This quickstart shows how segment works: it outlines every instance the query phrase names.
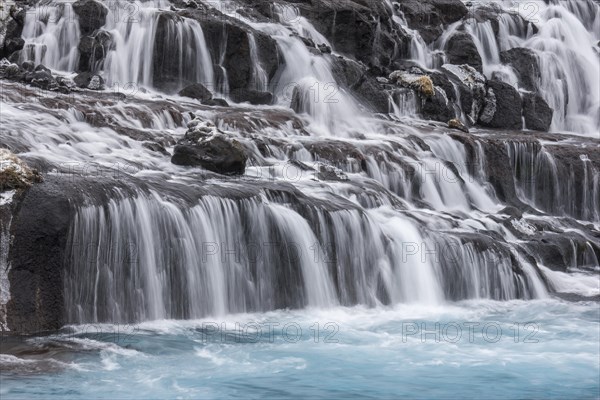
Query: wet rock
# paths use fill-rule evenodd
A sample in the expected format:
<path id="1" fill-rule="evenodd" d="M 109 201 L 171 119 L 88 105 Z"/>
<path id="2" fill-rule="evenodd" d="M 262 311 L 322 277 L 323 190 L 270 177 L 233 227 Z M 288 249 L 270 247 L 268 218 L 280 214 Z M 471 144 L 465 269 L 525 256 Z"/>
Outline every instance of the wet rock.
<path id="1" fill-rule="evenodd" d="M 247 102 L 251 104 L 258 105 L 267 105 L 272 103 L 273 99 L 273 95 L 269 92 L 265 92 L 249 89 L 234 89 L 230 94 L 231 99 L 237 103 Z"/>
<path id="2" fill-rule="evenodd" d="M 411 29 L 417 29 L 427 44 L 437 39 L 443 32 L 443 26 L 457 21 L 464 17 L 468 12 L 467 7 L 459 0 L 408 0 L 399 2 L 399 9 L 403 12 L 408 24 Z"/>
<path id="3" fill-rule="evenodd" d="M 3 24 L 5 26 L 4 39 L 0 44 L 0 58 L 8 57 L 12 54 L 22 49 L 24 45 L 24 41 L 21 37 L 26 13 L 26 10 L 13 5 L 9 8 L 6 20 Z"/>
<path id="4" fill-rule="evenodd" d="M 463 32 L 455 32 L 446 44 L 446 49 L 447 59 L 449 63 L 458 65 L 467 64 L 471 66 L 481 73 L 483 71 L 482 66 L 482 60 L 470 34 Z"/>
<path id="5" fill-rule="evenodd" d="M 95 64 L 103 60 L 107 53 L 111 49 L 112 43 L 112 37 L 110 33 L 102 30 L 96 32 L 93 36 L 83 36 L 80 40 L 78 47 L 80 56 L 79 60 L 78 69 L 81 72 L 86 71 L 95 72 Z"/>
<path id="6" fill-rule="evenodd" d="M 13 80 L 17 80 L 21 79 L 24 75 L 24 70 L 20 68 L 17 64 L 12 63 L 5 58 L 0 61 L 0 78 L 5 78 Z"/>
<path id="7" fill-rule="evenodd" d="M 188 86 L 178 92 L 178 95 L 191 98 L 196 99 L 203 103 L 212 99 L 212 93 L 203 85 L 199 83 L 195 83 Z"/>
<path id="8" fill-rule="evenodd" d="M 425 75 L 416 74 L 404 71 L 395 71 L 390 74 L 389 79 L 392 82 L 402 86 L 410 88 L 414 90 L 421 95 L 425 97 L 433 97 L 435 93 L 433 82 L 429 76 Z"/>
<path id="9" fill-rule="evenodd" d="M 165 148 L 162 144 L 155 142 L 146 142 L 142 143 L 143 147 L 155 152 L 160 153 L 164 155 L 169 155 L 168 151 Z"/>
<path id="10" fill-rule="evenodd" d="M 82 72 L 73 79 L 75 84 L 80 88 L 86 88 L 92 90 L 102 90 L 104 87 L 104 80 L 101 76 L 88 72 Z"/>
<path id="11" fill-rule="evenodd" d="M 31 61 L 25 61 L 21 64 L 21 68 L 26 71 L 29 72 L 33 72 L 35 68 L 35 64 Z"/>
<path id="12" fill-rule="evenodd" d="M 408 54 L 411 38 L 407 33 L 398 28 L 394 22 L 390 11 L 383 2 L 377 2 L 366 0 L 340 1 L 332 2 L 328 0 L 317 0 L 299 5 L 301 14 L 309 19 L 318 31 L 324 35 L 338 53 L 349 56 L 369 66 L 375 66 L 387 72 L 394 60 Z M 318 49 L 325 53 L 329 53 L 330 48 L 320 45 Z"/>
<path id="13" fill-rule="evenodd" d="M 37 170 L 30 167 L 13 153 L 6 149 L 0 148 L 0 192 L 3 191 L 17 189 L 25 189 L 31 186 L 32 184 L 42 182 L 42 176 Z"/>
<path id="14" fill-rule="evenodd" d="M 455 117 L 455 113 L 452 104 L 446 96 L 444 91 L 439 87 L 434 87 L 434 96 L 423 98 L 421 104 L 420 111 L 423 118 L 436 121 L 445 122 Z"/>
<path id="15" fill-rule="evenodd" d="M 488 89 L 495 99 L 495 110 L 491 118 L 487 118 L 484 120 L 480 119 L 482 125 L 495 128 L 518 129 L 522 129 L 522 105 L 521 98 L 517 90 L 509 84 L 504 82 L 493 80 L 487 82 Z"/>
<path id="16" fill-rule="evenodd" d="M 448 121 L 448 127 L 450 128 L 459 130 L 466 133 L 469 133 L 469 129 L 458 119 L 455 118 Z"/>
<path id="17" fill-rule="evenodd" d="M 211 106 L 228 107 L 229 105 L 227 101 L 221 98 L 213 98 L 202 102 L 203 105 Z"/>
<path id="18" fill-rule="evenodd" d="M 236 139 L 232 139 L 221 133 L 217 133 L 209 136 L 197 135 L 188 135 L 175 146 L 173 155 L 171 161 L 173 164 L 185 166 L 199 166 L 210 171 L 226 175 L 240 175 L 244 173 L 247 161 L 247 157 L 243 147 Z"/>
<path id="19" fill-rule="evenodd" d="M 539 95 L 531 93 L 527 93 L 523 95 L 523 115 L 525 119 L 525 127 L 528 129 L 547 132 L 550 128 L 553 115 L 553 111 L 544 99 Z"/>
<path id="20" fill-rule="evenodd" d="M 332 51 L 331 47 L 325 44 L 319 44 L 318 46 L 317 44 L 317 49 L 321 51 L 321 53 L 328 54 L 330 54 Z"/>
<path id="21" fill-rule="evenodd" d="M 454 81 L 458 87 L 460 98 L 460 104 L 461 108 L 466 115 L 470 124 L 475 124 L 484 105 L 484 101 L 486 97 L 487 90 L 485 84 L 486 80 L 485 77 L 472 67 L 466 64 L 459 66 L 451 64 L 443 64 L 442 70 L 450 80 Z"/>
<path id="22" fill-rule="evenodd" d="M 188 129 L 183 139 L 179 141 L 175 147 L 171 161 L 173 164 L 193 167 L 201 167 L 210 171 L 225 175 L 242 175 L 245 171 L 248 158 L 244 149 L 240 142 L 226 134 L 218 130 L 211 122 L 194 119 L 188 125 Z"/>
<path id="23" fill-rule="evenodd" d="M 78 17 L 80 30 L 83 35 L 91 35 L 96 30 L 105 25 L 108 12 L 108 8 L 101 3 L 93 0 L 78 0 L 72 6 L 74 11 Z"/>
<path id="24" fill-rule="evenodd" d="M 538 57 L 532 50 L 524 48 L 514 48 L 500 53 L 500 58 L 502 63 L 509 65 L 515 70 L 519 78 L 520 87 L 531 91 L 536 90 L 541 79 L 541 75 Z"/>

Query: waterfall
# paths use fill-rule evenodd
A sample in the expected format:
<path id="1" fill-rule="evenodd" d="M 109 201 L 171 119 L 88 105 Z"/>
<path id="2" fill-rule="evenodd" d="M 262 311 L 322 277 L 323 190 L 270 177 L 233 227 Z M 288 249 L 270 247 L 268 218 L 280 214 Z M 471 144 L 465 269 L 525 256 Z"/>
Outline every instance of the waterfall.
<path id="1" fill-rule="evenodd" d="M 20 55 L 20 62 L 27 61 L 33 61 L 35 65 L 42 64 L 52 69 L 70 71 L 75 70 L 79 57 L 77 48 L 80 38 L 80 32 L 78 20 L 71 3 L 66 2 L 55 2 L 36 8 L 34 12 L 26 13 L 22 36 L 25 41 L 24 47 Z"/>

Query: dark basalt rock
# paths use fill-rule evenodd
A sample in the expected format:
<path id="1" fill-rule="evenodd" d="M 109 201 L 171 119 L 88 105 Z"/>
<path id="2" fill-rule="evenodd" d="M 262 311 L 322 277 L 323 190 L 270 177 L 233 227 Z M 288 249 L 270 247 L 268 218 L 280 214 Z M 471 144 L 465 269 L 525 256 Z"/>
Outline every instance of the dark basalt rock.
<path id="1" fill-rule="evenodd" d="M 24 45 L 24 41 L 21 37 L 26 13 L 25 9 L 10 8 L 6 22 L 6 28 L 4 42 L 0 44 L 0 58 L 8 57 L 12 54 L 22 49 Z"/>
<path id="2" fill-rule="evenodd" d="M 458 65 L 467 64 L 475 68 L 478 72 L 482 72 L 482 60 L 470 34 L 463 32 L 457 32 L 449 39 L 446 45 L 446 52 L 449 63 Z"/>
<path id="3" fill-rule="evenodd" d="M 247 102 L 251 104 L 258 105 L 267 105 L 272 103 L 273 99 L 273 95 L 269 92 L 265 92 L 249 89 L 234 89 L 230 94 L 231 99 L 237 103 Z"/>
<path id="4" fill-rule="evenodd" d="M 78 71 L 82 72 L 86 71 L 95 72 L 95 64 L 103 60 L 107 53 L 111 49 L 112 43 L 112 37 L 110 33 L 102 30 L 96 32 L 93 36 L 83 36 L 80 40 L 78 47 L 80 58 L 79 57 Z"/>
<path id="5" fill-rule="evenodd" d="M 220 60 L 224 48 L 223 66 L 227 71 L 228 82 L 230 90 L 239 89 L 245 89 L 251 87 L 253 76 L 252 63 L 250 55 L 249 33 L 254 36 L 259 60 L 269 79 L 275 75 L 279 65 L 279 53 L 277 45 L 274 39 L 254 29 L 240 21 L 224 15 L 215 10 L 195 9 L 189 8 L 178 12 L 179 16 L 196 20 L 201 24 L 207 45 L 213 60 Z M 218 75 L 220 67 L 214 68 Z M 170 46 L 166 42 L 164 46 Z"/>
<path id="6" fill-rule="evenodd" d="M 514 48 L 500 53 L 500 58 L 502 63 L 512 66 L 517 73 L 519 80 L 520 87 L 532 91 L 537 89 L 541 76 L 538 57 L 532 50 L 524 48 Z"/>
<path id="7" fill-rule="evenodd" d="M 410 28 L 418 30 L 426 43 L 431 43 L 441 35 L 443 30 L 442 26 L 450 24 L 459 20 L 469 13 L 467 7 L 459 0 L 407 0 L 399 3 L 399 8 L 404 14 Z"/>
<path id="8" fill-rule="evenodd" d="M 212 106 L 228 107 L 229 105 L 227 101 L 221 98 L 213 98 L 202 102 L 203 105 Z"/>
<path id="9" fill-rule="evenodd" d="M 442 93 L 442 88 L 434 88 L 434 96 L 425 98 L 423 98 L 420 110 L 423 118 L 442 122 L 446 122 L 456 117 L 452 104 Z"/>
<path id="10" fill-rule="evenodd" d="M 104 80 L 101 76 L 94 74 L 90 72 L 82 72 L 73 79 L 75 84 L 80 88 L 85 88 L 93 90 L 102 90 L 104 87 Z"/>
<path id="11" fill-rule="evenodd" d="M 525 127 L 528 129 L 547 132 L 549 129 L 552 121 L 553 111 L 544 99 L 539 95 L 531 93 L 527 93 L 523 95 L 523 115 L 525 119 Z"/>
<path id="12" fill-rule="evenodd" d="M 391 18 L 391 11 L 385 6 L 384 2 L 376 2 L 368 0 L 346 0 L 342 1 L 316 0 L 309 3 L 297 4 L 302 15 L 309 19 L 318 31 L 326 37 L 336 52 L 349 56 L 370 66 L 381 68 L 389 74 L 389 68 L 393 61 L 408 54 L 410 38 L 407 33 L 397 28 Z M 326 53 L 330 51 L 326 46 L 317 46 L 321 52 Z"/>
<path id="13" fill-rule="evenodd" d="M 108 12 L 108 8 L 101 3 L 93 0 L 78 0 L 72 6 L 74 11 L 78 17 L 80 30 L 83 35 L 91 35 L 96 30 L 105 25 Z"/>
<path id="14" fill-rule="evenodd" d="M 243 147 L 237 140 L 228 138 L 225 134 L 216 134 L 209 137 L 203 137 L 198 140 L 194 137 L 185 138 L 176 145 L 171 160 L 173 164 L 185 166 L 199 166 L 213 172 L 219 173 L 225 175 L 240 175 L 244 173 L 247 161 L 247 157 Z"/>
<path id="15" fill-rule="evenodd" d="M 203 103 L 212 99 L 212 93 L 203 85 L 199 83 L 195 83 L 188 86 L 178 92 L 178 95 L 191 98 L 196 99 Z"/>
<path id="16" fill-rule="evenodd" d="M 521 98 L 517 90 L 509 84 L 504 82 L 493 80 L 487 82 L 488 92 L 491 88 L 495 97 L 495 110 L 489 121 L 480 119 L 482 125 L 495 128 L 518 129 L 522 129 L 522 107 Z"/>

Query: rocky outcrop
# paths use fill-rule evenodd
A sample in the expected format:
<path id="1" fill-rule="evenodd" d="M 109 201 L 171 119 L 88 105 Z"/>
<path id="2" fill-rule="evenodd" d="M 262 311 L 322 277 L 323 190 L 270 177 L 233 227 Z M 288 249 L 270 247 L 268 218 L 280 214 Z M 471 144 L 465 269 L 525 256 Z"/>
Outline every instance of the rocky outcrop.
<path id="1" fill-rule="evenodd" d="M 524 48 L 514 48 L 500 53 L 500 58 L 502 63 L 509 65 L 516 71 L 519 79 L 519 86 L 524 89 L 532 91 L 537 90 L 541 77 L 538 57 L 532 50 Z"/>
<path id="2" fill-rule="evenodd" d="M 79 0 L 72 4 L 73 10 L 77 15 L 81 34 L 85 36 L 90 35 L 95 31 L 105 25 L 108 12 L 108 8 L 103 4 L 94 0 Z"/>
<path id="3" fill-rule="evenodd" d="M 230 94 L 231 99 L 237 103 L 242 103 L 247 102 L 251 104 L 258 105 L 270 105 L 273 101 L 273 97 L 272 93 L 268 92 L 259 91 L 250 89 L 234 89 Z"/>
<path id="4" fill-rule="evenodd" d="M 212 93 L 203 85 L 199 83 L 194 83 L 194 84 L 187 86 L 178 92 L 178 95 L 191 98 L 196 99 L 203 103 L 212 99 Z"/>
<path id="5" fill-rule="evenodd" d="M 247 156 L 243 147 L 239 141 L 218 130 L 210 123 L 203 121 L 196 120 L 189 123 L 189 128 L 183 139 L 178 142 L 174 149 L 174 153 L 170 161 L 174 164 L 184 166 L 201 167 L 210 171 L 225 175 L 240 175 L 244 173 L 247 160 Z"/>
<path id="6" fill-rule="evenodd" d="M 523 109 L 523 114 L 525 121 L 525 128 L 534 130 L 547 132 L 550 128 L 553 116 L 553 111 L 544 99 L 539 95 L 531 93 L 524 94 L 522 99 Z"/>
<path id="7" fill-rule="evenodd" d="M 481 73 L 483 71 L 482 66 L 482 59 L 470 34 L 463 32 L 457 32 L 451 36 L 451 37 L 446 44 L 445 52 L 446 50 L 447 59 L 449 63 L 458 65 L 467 64 L 471 66 Z"/>
<path id="8" fill-rule="evenodd" d="M 0 58 L 8 57 L 15 52 L 21 50 L 24 45 L 24 41 L 21 37 L 26 13 L 25 9 L 13 6 L 8 10 L 8 15 L 5 21 L 0 21 L 0 29 L 5 28 L 4 35 L 4 39 L 0 44 Z"/>
<path id="9" fill-rule="evenodd" d="M 518 92 L 514 87 L 507 83 L 495 80 L 491 80 L 487 82 L 488 92 L 487 100 L 492 96 L 495 102 L 494 111 L 490 119 L 480 119 L 482 125 L 495 128 L 518 129 L 522 129 L 522 107 L 521 98 Z"/>
<path id="10" fill-rule="evenodd" d="M 467 7 L 459 0 L 408 0 L 399 2 L 399 8 L 404 14 L 410 28 L 418 30 L 426 43 L 430 43 L 437 39 L 442 33 L 444 25 L 448 25 L 461 19 L 468 13 Z"/>

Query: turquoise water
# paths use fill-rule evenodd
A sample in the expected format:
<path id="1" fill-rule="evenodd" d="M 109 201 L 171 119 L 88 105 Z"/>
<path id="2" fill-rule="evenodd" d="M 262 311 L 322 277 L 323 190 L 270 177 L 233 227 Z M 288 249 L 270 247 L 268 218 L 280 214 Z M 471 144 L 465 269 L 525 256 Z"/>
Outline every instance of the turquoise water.
<path id="1" fill-rule="evenodd" d="M 59 335 L 19 340 L 3 338 L 2 353 L 0 363 L 2 369 L 0 398 L 57 399 L 84 398 L 267 398 L 312 397 L 343 398 L 355 396 L 383 398 L 584 398 L 600 398 L 600 310 L 597 302 L 570 303 L 557 300 L 501 302 L 465 302 L 441 307 L 399 306 L 392 308 L 338 308 L 327 310 L 304 310 L 235 315 L 191 321 L 153 321 L 131 326 L 103 325 L 74 326 Z"/>

